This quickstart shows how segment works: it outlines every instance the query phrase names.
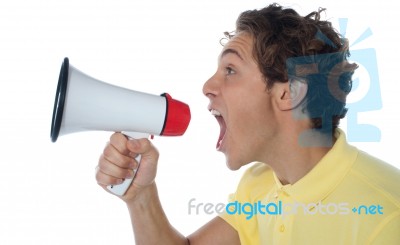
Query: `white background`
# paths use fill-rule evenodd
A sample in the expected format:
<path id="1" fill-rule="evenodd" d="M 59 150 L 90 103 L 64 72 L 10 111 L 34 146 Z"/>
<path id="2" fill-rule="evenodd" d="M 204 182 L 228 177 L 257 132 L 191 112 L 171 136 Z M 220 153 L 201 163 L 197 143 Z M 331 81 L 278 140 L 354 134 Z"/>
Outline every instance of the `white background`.
<path id="1" fill-rule="evenodd" d="M 157 182 L 164 207 L 172 224 L 186 236 L 214 215 L 188 215 L 188 200 L 196 198 L 195 202 L 226 202 L 227 195 L 234 190 L 243 170 L 232 172 L 226 168 L 223 155 L 214 150 L 220 127 L 206 109 L 208 102 L 201 92 L 202 85 L 214 72 L 221 47 L 219 41 L 224 31 L 231 31 L 239 13 L 245 10 L 263 7 L 271 2 L 251 0 L 243 1 L 156 0 L 120 1 L 102 0 L 98 1 L 72 0 L 67 1 L 33 0 L 0 1 L 0 237 L 0 244 L 134 244 L 127 209 L 120 200 L 103 191 L 95 182 L 94 171 L 99 156 L 109 136 L 110 132 L 88 132 L 60 137 L 55 144 L 50 142 L 50 125 L 56 85 L 62 60 L 67 56 L 75 67 L 103 81 L 136 90 L 157 94 L 167 92 L 191 106 L 192 120 L 185 136 L 177 138 L 156 137 L 154 141 L 161 153 Z M 396 9 L 386 0 L 383 5 L 373 1 L 364 1 L 360 6 L 358 1 L 309 1 L 280 2 L 295 8 L 302 16 L 321 7 L 327 7 L 327 17 L 337 26 L 337 18 L 348 18 L 347 38 L 356 40 L 368 27 L 374 34 L 351 49 L 372 48 L 376 50 L 383 106 L 381 110 L 361 113 L 357 119 L 362 123 L 369 123 L 380 128 L 382 135 L 381 142 L 352 143 L 399 168 L 400 164 L 396 155 L 400 112 L 398 98 L 399 91 L 398 32 L 400 26 Z"/>

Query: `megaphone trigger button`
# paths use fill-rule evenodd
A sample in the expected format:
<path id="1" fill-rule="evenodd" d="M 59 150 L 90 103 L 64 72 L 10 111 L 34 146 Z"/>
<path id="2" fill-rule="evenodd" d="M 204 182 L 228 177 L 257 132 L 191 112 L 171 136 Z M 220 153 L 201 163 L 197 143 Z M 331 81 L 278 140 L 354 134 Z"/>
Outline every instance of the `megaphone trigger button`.
<path id="1" fill-rule="evenodd" d="M 166 97 L 168 99 L 172 99 L 172 96 L 170 94 L 166 93 L 162 93 L 161 96 Z"/>

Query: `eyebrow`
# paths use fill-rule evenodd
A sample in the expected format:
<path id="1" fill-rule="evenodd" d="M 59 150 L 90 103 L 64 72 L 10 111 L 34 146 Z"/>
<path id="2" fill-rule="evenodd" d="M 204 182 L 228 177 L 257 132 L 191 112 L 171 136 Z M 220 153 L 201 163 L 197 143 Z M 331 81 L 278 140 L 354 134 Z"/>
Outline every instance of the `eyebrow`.
<path id="1" fill-rule="evenodd" d="M 243 59 L 242 57 L 237 50 L 229 48 L 230 49 L 225 49 L 221 54 L 220 58 L 222 59 L 225 55 L 230 54 L 234 54 L 238 56 L 242 61 Z"/>

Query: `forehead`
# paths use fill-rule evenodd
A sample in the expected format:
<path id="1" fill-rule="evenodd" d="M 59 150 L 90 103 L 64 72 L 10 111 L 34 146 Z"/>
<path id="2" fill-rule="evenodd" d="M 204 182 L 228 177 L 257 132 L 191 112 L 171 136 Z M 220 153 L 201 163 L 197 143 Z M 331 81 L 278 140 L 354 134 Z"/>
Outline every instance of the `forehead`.
<path id="1" fill-rule="evenodd" d="M 233 37 L 229 39 L 229 41 L 225 44 L 223 49 L 222 50 L 220 55 L 220 59 L 221 59 L 226 55 L 230 53 L 234 54 L 238 56 L 243 60 L 247 60 L 252 59 L 253 41 L 253 39 L 249 34 L 245 33 L 241 33 L 237 34 Z"/>

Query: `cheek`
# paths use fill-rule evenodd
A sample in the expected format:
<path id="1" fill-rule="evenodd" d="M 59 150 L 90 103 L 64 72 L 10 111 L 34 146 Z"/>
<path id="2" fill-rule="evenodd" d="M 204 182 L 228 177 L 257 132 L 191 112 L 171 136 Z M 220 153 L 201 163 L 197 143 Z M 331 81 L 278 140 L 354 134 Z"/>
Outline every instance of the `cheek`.
<path id="1" fill-rule="evenodd" d="M 269 101 L 264 97 L 253 97 L 248 100 L 247 103 L 243 103 L 241 109 L 243 113 L 242 116 L 244 120 L 243 121 L 247 123 L 254 130 L 258 130 L 261 126 L 261 128 L 267 124 L 271 116 L 272 112 L 272 110 Z"/>
<path id="2" fill-rule="evenodd" d="M 248 81 L 249 83 L 246 87 L 241 84 L 237 84 L 236 85 L 225 89 L 224 100 L 226 104 L 229 125 L 228 126 L 229 131 L 233 131 L 231 137 L 236 141 L 241 140 L 248 141 L 265 129 L 272 110 L 270 98 L 265 90 L 265 86 L 263 82 L 256 80 L 258 81 Z"/>
<path id="3" fill-rule="evenodd" d="M 275 118 L 273 112 L 271 108 L 266 100 L 262 101 L 248 101 L 248 104 L 242 108 L 242 113 L 239 113 L 237 117 L 233 122 L 234 129 L 235 134 L 233 134 L 235 141 L 240 143 L 240 146 L 244 152 L 244 150 L 249 151 L 258 147 L 265 144 L 265 141 L 269 140 L 274 133 L 276 127 Z"/>
<path id="4" fill-rule="evenodd" d="M 229 121 L 231 125 L 235 132 L 240 134 L 240 132 L 245 131 L 248 133 L 253 131 L 264 130 L 264 127 L 268 124 L 269 120 L 272 116 L 272 107 L 268 97 L 262 92 L 255 93 L 250 93 L 246 96 L 242 93 L 241 95 L 230 98 L 231 103 L 227 104 L 228 113 L 229 117 Z"/>

